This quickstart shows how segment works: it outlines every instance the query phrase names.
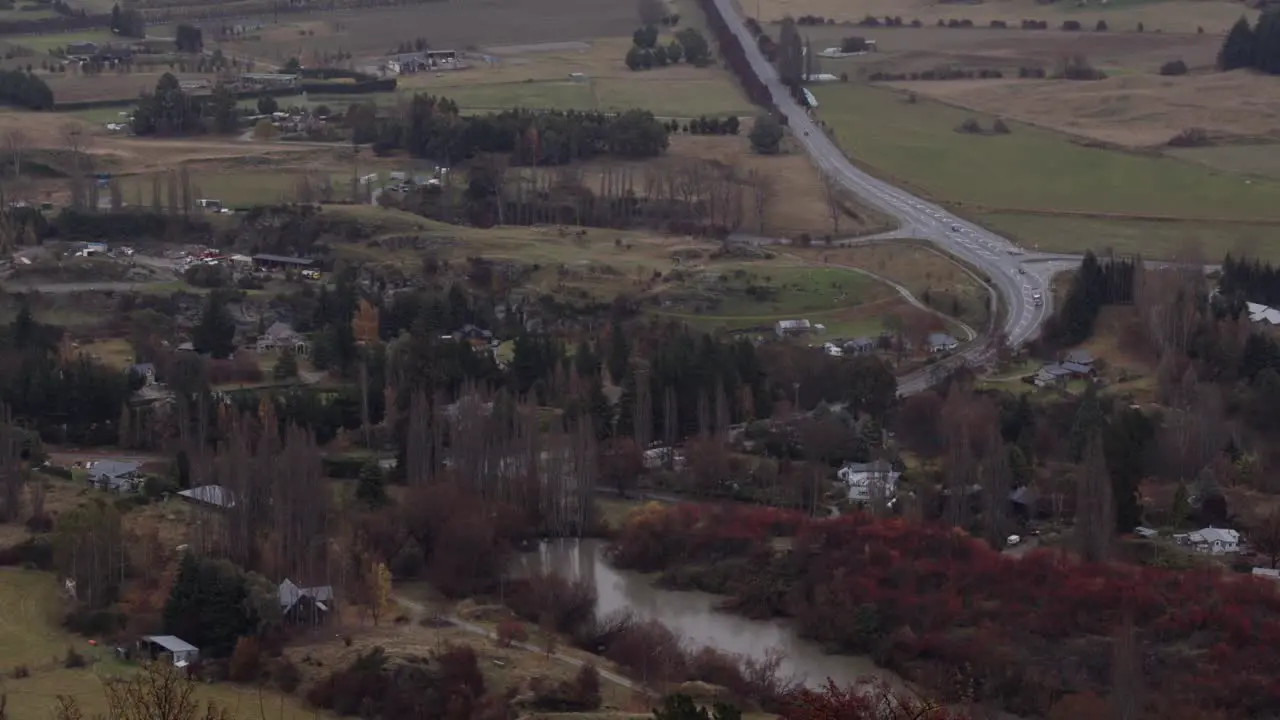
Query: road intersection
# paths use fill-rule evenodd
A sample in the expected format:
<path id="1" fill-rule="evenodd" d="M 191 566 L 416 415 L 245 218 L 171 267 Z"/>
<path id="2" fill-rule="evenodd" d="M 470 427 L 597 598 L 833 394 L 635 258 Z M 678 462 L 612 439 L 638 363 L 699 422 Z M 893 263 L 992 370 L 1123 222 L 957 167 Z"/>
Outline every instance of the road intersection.
<path id="1" fill-rule="evenodd" d="M 822 173 L 876 209 L 897 219 L 900 228 L 884 237 L 915 238 L 931 242 L 982 272 L 1001 297 L 1005 308 L 1003 332 L 1014 347 L 1034 338 L 1050 313 L 1049 279 L 1060 263 L 1022 263 L 1031 258 L 1011 241 L 947 211 L 941 207 L 870 175 L 853 164 L 793 97 L 770 62 L 764 57 L 733 0 L 713 0 L 728 26 L 740 42 L 753 69 L 770 93 L 777 108 L 786 118 L 789 128 Z M 981 362 L 988 348 L 975 345 L 958 353 L 968 361 Z"/>

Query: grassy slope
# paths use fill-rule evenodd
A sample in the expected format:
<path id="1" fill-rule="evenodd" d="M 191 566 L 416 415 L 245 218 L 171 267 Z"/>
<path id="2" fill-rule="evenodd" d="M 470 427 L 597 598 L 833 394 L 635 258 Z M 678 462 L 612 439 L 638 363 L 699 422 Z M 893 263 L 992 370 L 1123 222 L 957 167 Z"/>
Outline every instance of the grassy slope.
<path id="1" fill-rule="evenodd" d="M 6 677 L 3 690 L 7 696 L 9 717 L 37 719 L 47 717 L 58 695 L 72 695 L 88 716 L 106 711 L 102 685 L 103 678 L 133 672 L 132 667 L 112 660 L 109 648 L 88 646 L 86 639 L 67 634 L 57 624 L 57 610 L 61 605 L 54 577 L 49 573 L 3 569 L 0 573 L 0 607 L 6 608 L 0 615 L 0 669 Z M 208 685 L 200 684 L 195 691 L 201 700 L 213 700 L 228 708 L 236 720 L 248 720 L 260 718 L 259 693 L 227 684 Z M 331 717 L 305 708 L 296 698 L 288 698 L 266 690 L 261 697 L 269 716 L 281 720 L 302 720 L 306 718 Z M 62 667 L 61 661 L 69 646 L 95 661 L 91 668 L 69 670 Z M 27 678 L 10 680 L 12 667 L 25 664 L 32 674 Z"/>
<path id="2" fill-rule="evenodd" d="M 898 93 L 859 84 L 842 84 L 816 88 L 821 118 L 833 127 L 846 152 L 870 166 L 904 180 L 945 201 L 960 202 L 996 209 L 1021 209 L 1154 215 L 1197 218 L 1280 219 L 1280 183 L 1257 181 L 1247 184 L 1242 179 L 1210 171 L 1203 166 L 1163 157 L 1139 155 L 1083 146 L 1062 135 L 1010 122 L 1010 135 L 977 136 L 955 132 L 960 123 L 971 116 L 989 128 L 992 118 L 922 99 L 911 105 Z"/>

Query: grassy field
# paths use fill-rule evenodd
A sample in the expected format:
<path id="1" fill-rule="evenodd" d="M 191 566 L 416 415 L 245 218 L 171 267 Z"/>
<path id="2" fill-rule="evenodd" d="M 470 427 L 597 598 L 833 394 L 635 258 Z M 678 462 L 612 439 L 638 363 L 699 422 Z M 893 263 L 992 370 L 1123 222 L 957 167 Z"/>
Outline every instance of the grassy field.
<path id="1" fill-rule="evenodd" d="M 1202 259 L 1207 263 L 1218 263 L 1227 252 L 1280 263 L 1280 244 L 1275 241 L 1278 226 L 1245 223 L 1167 222 L 1162 221 L 1116 220 L 982 211 L 974 216 L 984 226 L 1014 239 L 1028 248 L 1048 252 L 1077 252 L 1088 248 L 1100 253 L 1109 249 L 1121 254 L 1138 254 L 1157 259 L 1179 258 Z"/>
<path id="2" fill-rule="evenodd" d="M 661 116 L 690 117 L 701 115 L 750 115 L 753 110 L 730 76 L 718 67 L 698 68 L 682 64 L 638 72 L 629 71 L 623 59 L 632 41 L 628 38 L 599 38 L 586 42 L 562 43 L 543 46 L 532 45 L 499 47 L 492 53 L 493 63 L 474 63 L 469 69 L 453 72 L 412 74 L 399 78 L 402 92 L 429 92 L 454 98 L 464 110 L 489 110 L 514 107 L 613 111 L 641 107 Z"/>
<path id="3" fill-rule="evenodd" d="M 102 685 L 104 679 L 134 672 L 133 667 L 113 661 L 109 648 L 88 646 L 86 639 L 67 634 L 59 626 L 58 610 L 62 604 L 54 577 L 48 573 L 7 569 L 0 570 L 0 602 L 6 610 L 0 618 L 0 661 L 4 676 L 3 693 L 7 695 L 9 716 L 15 718 L 48 718 L 58 694 L 73 696 L 88 716 L 106 711 Z M 255 691 L 226 684 L 197 684 L 196 693 L 201 700 L 212 700 L 228 708 L 236 720 L 260 718 L 259 694 Z M 264 690 L 262 700 L 271 717 L 292 720 L 329 716 L 304 707 L 299 700 Z M 64 669 L 61 662 L 70 646 L 93 661 L 93 666 L 82 669 Z M 28 666 L 30 678 L 12 679 L 11 670 L 18 665 Z"/>
<path id="4" fill-rule="evenodd" d="M 5 44 L 23 47 L 33 51 L 39 55 L 44 55 L 50 50 L 65 47 L 68 43 L 79 42 L 88 42 L 103 43 L 112 41 L 115 37 L 107 30 L 86 30 L 73 32 L 41 35 L 28 35 L 2 40 Z"/>
<path id="5" fill-rule="evenodd" d="M 1131 248 L 1158 257 L 1189 244 L 1200 244 L 1211 257 L 1258 228 L 1213 223 L 1219 219 L 1280 221 L 1280 182 L 1242 178 L 1214 171 L 1202 165 L 1166 157 L 1128 153 L 1083 145 L 1064 135 L 1011 122 L 1009 135 L 974 135 L 954 131 L 966 118 L 974 118 L 988 128 L 994 118 L 923 100 L 911 104 L 900 94 L 859 84 L 819 87 L 820 114 L 847 153 L 879 174 L 896 179 L 932 197 L 974 214 L 1009 213 L 1031 210 L 1120 216 L 1106 219 L 1106 242 L 1095 233 L 1082 230 L 1081 218 L 1044 218 L 1048 231 L 1039 229 L 1040 215 L 1007 216 L 1024 218 L 1015 234 L 1031 247 L 1068 251 L 1105 247 L 1131 237 Z M 1155 223 L 1132 224 L 1132 219 L 1171 218 L 1206 221 L 1198 223 L 1159 223 L 1162 232 L 1150 239 L 1145 234 Z M 1215 237 L 1204 237 L 1207 228 L 1214 228 Z"/>
<path id="6" fill-rule="evenodd" d="M 843 265 L 865 269 L 902 285 L 914 296 L 940 311 L 957 318 L 975 327 L 982 327 L 988 318 L 989 294 L 986 288 L 962 267 L 944 255 L 926 246 L 906 241 L 899 241 L 832 249 L 813 249 L 796 253 L 815 262 Z"/>
<path id="7" fill-rule="evenodd" d="M 547 0 L 534 6 L 515 0 L 494 0 L 484 3 L 455 3 L 412 5 L 397 8 L 371 9 L 320 19 L 314 16 L 274 26 L 266 17 L 267 26 L 254 38 L 223 44 L 224 52 L 231 49 L 238 55 L 282 62 L 290 56 L 300 57 L 305 64 L 313 53 L 345 51 L 360 57 L 388 53 L 400 43 L 426 36 L 433 47 L 463 50 L 485 46 L 573 41 L 601 37 L 629 36 L 638 24 L 634 3 L 623 0 Z"/>
<path id="8" fill-rule="evenodd" d="M 1233 144 L 1196 148 L 1171 149 L 1166 152 L 1173 156 L 1208 166 L 1219 171 L 1272 180 L 1280 180 L 1280 143 L 1274 144 Z"/>
<path id="9" fill-rule="evenodd" d="M 901 94 L 857 83 L 816 88 L 820 118 L 833 128 L 838 140 L 849 155 L 877 170 L 907 182 L 944 201 L 1002 210 L 1024 209 L 1129 214 L 1191 218 L 1280 219 L 1280 203 L 1275 203 L 1280 183 L 1245 180 L 1213 172 L 1202 166 L 1170 158 L 1120 152 L 1082 145 L 1066 136 L 1014 123 L 1009 135 L 974 135 L 955 131 L 962 122 L 972 117 L 989 129 L 994 118 L 923 100 L 911 103 Z"/>

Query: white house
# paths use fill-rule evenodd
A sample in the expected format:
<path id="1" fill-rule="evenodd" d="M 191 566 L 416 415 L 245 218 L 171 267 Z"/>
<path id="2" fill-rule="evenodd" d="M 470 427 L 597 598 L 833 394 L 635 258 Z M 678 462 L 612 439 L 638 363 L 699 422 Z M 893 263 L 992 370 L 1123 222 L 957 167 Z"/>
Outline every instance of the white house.
<path id="1" fill-rule="evenodd" d="M 1225 554 L 1238 552 L 1239 548 L 1240 535 L 1237 531 L 1230 529 L 1222 529 L 1209 527 L 1201 530 L 1189 533 L 1186 537 L 1186 541 L 1195 551 L 1211 554 Z"/>
<path id="2" fill-rule="evenodd" d="M 847 487 L 849 500 L 856 502 L 867 502 L 876 497 L 886 500 L 891 499 L 895 496 L 897 483 L 901 474 L 893 470 L 891 464 L 882 460 L 869 463 L 848 463 L 838 471 L 837 476 Z"/>
<path id="3" fill-rule="evenodd" d="M 1246 307 L 1251 322 L 1273 325 L 1280 325 L 1280 310 L 1275 309 L 1265 305 L 1257 303 L 1247 302 Z"/>
<path id="4" fill-rule="evenodd" d="M 1280 581 L 1280 570 L 1276 569 L 1259 567 L 1254 567 L 1251 572 L 1252 576 L 1275 581 Z"/>
<path id="5" fill-rule="evenodd" d="M 948 352 L 957 348 L 959 344 L 958 340 L 946 333 L 930 333 L 927 339 L 926 344 L 930 351 L 934 353 Z"/>

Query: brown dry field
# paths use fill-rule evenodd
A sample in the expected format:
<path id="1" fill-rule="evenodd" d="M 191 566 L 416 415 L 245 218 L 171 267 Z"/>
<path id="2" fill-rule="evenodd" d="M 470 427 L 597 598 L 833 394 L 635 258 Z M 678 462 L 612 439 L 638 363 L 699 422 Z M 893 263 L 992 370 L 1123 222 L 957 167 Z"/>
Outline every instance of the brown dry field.
<path id="1" fill-rule="evenodd" d="M 1196 32 L 1200 26 L 1208 33 L 1222 32 L 1242 14 L 1254 16 L 1258 13 L 1240 3 L 1215 0 L 1179 0 L 1130 4 L 1120 0 L 1114 0 L 1104 9 L 1096 1 L 1079 8 L 1070 0 L 1047 5 L 1031 0 L 996 0 L 992 2 L 947 4 L 928 0 L 756 0 L 739 0 L 739 6 L 749 15 L 757 16 L 763 21 L 775 21 L 787 16 L 816 15 L 842 22 L 857 22 L 868 14 L 879 17 L 900 16 L 906 20 L 919 19 L 928 26 L 940 19 L 968 19 L 982 26 L 995 19 L 1015 23 L 1023 19 L 1047 20 L 1051 27 L 1059 26 L 1063 20 L 1076 20 L 1090 28 L 1101 18 L 1114 30 L 1134 30 L 1140 21 L 1148 32 Z"/>
<path id="2" fill-rule="evenodd" d="M 64 74 L 41 74 L 51 88 L 58 103 L 76 102 L 122 98 L 137 98 L 143 91 L 151 92 L 158 81 L 167 70 L 151 72 L 117 73 L 111 72 L 93 76 L 85 76 L 69 72 Z M 176 71 L 172 73 L 181 81 L 194 80 L 203 80 L 216 81 L 216 74 L 180 73 Z"/>
<path id="3" fill-rule="evenodd" d="M 838 45 L 841 38 L 855 34 L 877 42 L 878 52 L 845 59 L 818 58 L 822 70 L 835 73 L 847 70 L 851 76 L 874 71 L 905 72 L 928 70 L 944 65 L 1016 70 L 1020 66 L 1054 67 L 1067 57 L 1083 54 L 1094 65 L 1103 69 L 1131 73 L 1156 73 L 1163 62 L 1180 58 L 1193 68 L 1210 68 L 1222 43 L 1220 34 L 1191 34 L 1160 33 L 1025 31 L 1014 29 L 874 28 L 819 26 L 800 30 L 817 48 Z"/>
<path id="4" fill-rule="evenodd" d="M 1119 76 L 1096 82 L 995 80 L 922 83 L 900 83 L 895 85 L 948 103 L 1126 147 L 1164 146 L 1171 137 L 1188 128 L 1204 128 L 1214 136 L 1280 139 L 1280 93 L 1275 93 L 1275 80 L 1245 71 L 1226 73 L 1201 74 L 1170 78 L 1153 75 Z"/>
<path id="5" fill-rule="evenodd" d="M 693 136 L 685 134 L 672 135 L 669 149 L 665 157 L 647 162 L 609 164 L 612 170 L 631 167 L 636 174 L 635 182 L 640 184 L 647 169 L 667 165 L 676 166 L 690 158 L 715 162 L 726 166 L 734 166 L 740 177 L 754 169 L 771 178 L 776 186 L 776 197 L 767 204 L 763 229 L 758 224 L 753 193 L 749 188 L 744 192 L 745 218 L 741 232 L 777 237 L 794 237 L 802 233 L 823 237 L 833 231 L 821 175 L 802 151 L 788 146 L 787 152 L 772 156 L 762 156 L 751 153 L 746 135 L 750 124 L 746 122 L 739 136 Z M 843 201 L 861 216 L 860 220 L 845 216 L 840 221 L 840 236 L 864 235 L 891 229 L 888 219 L 857 203 L 856 198 L 846 197 Z M 589 188 L 598 185 L 589 163 L 584 181 Z"/>
<path id="6" fill-rule="evenodd" d="M 535 4 L 509 0 L 473 2 L 432 2 L 420 6 L 328 14 L 322 19 L 312 17 L 278 28 L 267 28 L 258 38 L 221 44 L 225 51 L 275 62 L 294 55 L 306 56 L 315 51 L 332 52 L 343 49 L 358 56 L 385 53 L 401 42 L 424 36 L 434 48 L 467 49 L 487 45 L 568 41 L 611 36 L 629 36 L 638 23 L 636 5 L 629 0 L 542 0 Z M 302 29 L 316 34 L 303 37 L 299 33 Z"/>
<path id="7" fill-rule="evenodd" d="M 848 59 L 820 59 L 822 71 L 864 78 L 874 72 L 918 72 L 943 67 L 1001 70 L 1007 77 L 996 80 L 912 81 L 888 85 L 948 103 L 1082 137 L 1128 147 L 1162 146 L 1177 133 L 1192 127 L 1204 128 L 1217 137 L 1280 138 L 1280 93 L 1276 93 L 1274 79 L 1247 71 L 1219 73 L 1212 70 L 1221 39 L 1212 34 L 1023 32 L 1019 30 L 857 29 L 822 27 L 810 32 L 815 45 L 834 46 L 840 37 L 856 32 L 877 41 L 881 52 Z M 1082 55 L 1112 76 L 1096 82 L 1016 79 L 1017 68 L 1030 65 L 1052 69 L 1072 55 Z M 1158 76 L 1159 65 L 1176 58 L 1192 67 L 1192 74 L 1178 77 Z"/>

